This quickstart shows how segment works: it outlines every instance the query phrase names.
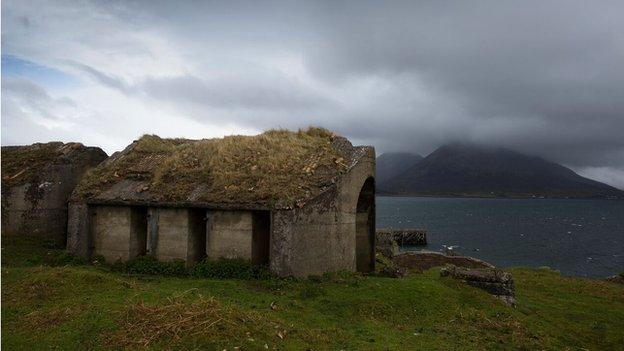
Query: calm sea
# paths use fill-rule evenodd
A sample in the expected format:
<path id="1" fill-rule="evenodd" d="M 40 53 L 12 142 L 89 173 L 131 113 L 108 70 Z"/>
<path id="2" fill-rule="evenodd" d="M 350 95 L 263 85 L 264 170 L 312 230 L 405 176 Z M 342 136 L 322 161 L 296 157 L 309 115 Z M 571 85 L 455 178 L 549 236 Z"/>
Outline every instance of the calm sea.
<path id="1" fill-rule="evenodd" d="M 413 197 L 377 197 L 377 228 L 425 228 L 428 232 L 428 243 L 427 247 L 405 248 L 412 249 L 442 250 L 443 245 L 457 246 L 456 251 L 462 254 L 479 258 L 501 267 L 518 266 L 547 266 L 558 270 L 567 275 L 595 277 L 604 277 L 624 271 L 624 201 L 596 200 L 514 199 L 436 198 Z"/>

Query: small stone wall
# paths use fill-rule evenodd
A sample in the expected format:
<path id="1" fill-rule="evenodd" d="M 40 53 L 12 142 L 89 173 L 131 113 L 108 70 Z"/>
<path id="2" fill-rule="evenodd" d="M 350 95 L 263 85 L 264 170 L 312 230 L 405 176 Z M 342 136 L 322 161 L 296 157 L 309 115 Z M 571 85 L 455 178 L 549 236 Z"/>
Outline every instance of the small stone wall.
<path id="1" fill-rule="evenodd" d="M 455 279 L 461 280 L 467 284 L 478 288 L 484 290 L 505 302 L 507 304 L 514 306 L 516 305 L 514 283 L 511 274 L 498 269 L 488 268 L 473 269 L 454 266 L 447 266 L 440 272 L 441 276 L 449 276 Z"/>
<path id="2" fill-rule="evenodd" d="M 422 229 L 393 229 L 386 228 L 382 229 L 376 229 L 376 238 L 377 242 L 382 244 L 387 243 L 392 240 L 396 241 L 399 246 L 419 246 L 427 244 L 427 235 L 426 230 Z"/>
<path id="3" fill-rule="evenodd" d="M 484 261 L 475 258 L 463 256 L 450 256 L 438 252 L 424 251 L 417 252 L 407 252 L 394 256 L 392 260 L 395 265 L 398 266 L 410 269 L 415 269 L 423 271 L 435 267 L 439 267 L 447 265 L 452 265 L 469 268 L 494 268 L 494 266 Z"/>

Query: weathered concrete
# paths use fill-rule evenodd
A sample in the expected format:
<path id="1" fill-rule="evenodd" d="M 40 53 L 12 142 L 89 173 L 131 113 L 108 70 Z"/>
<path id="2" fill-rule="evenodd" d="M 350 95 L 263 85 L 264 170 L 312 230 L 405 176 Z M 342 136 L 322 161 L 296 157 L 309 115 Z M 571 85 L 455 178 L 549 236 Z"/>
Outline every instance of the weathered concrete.
<path id="1" fill-rule="evenodd" d="M 450 264 L 461 267 L 472 268 L 493 268 L 495 267 L 486 262 L 475 258 L 463 256 L 449 256 L 438 252 L 424 251 L 419 251 L 417 252 L 405 252 L 393 257 L 393 264 L 410 269 L 425 270 L 435 267 L 444 266 Z"/>
<path id="2" fill-rule="evenodd" d="M 156 251 L 158 242 L 158 232 L 159 218 L 159 208 L 149 207 L 147 213 L 147 234 L 146 253 L 150 255 L 154 255 Z"/>
<path id="3" fill-rule="evenodd" d="M 94 239 L 94 249 L 93 254 L 97 256 L 103 256 L 107 263 L 113 263 L 119 260 L 123 262 L 145 254 L 147 229 L 146 213 L 146 209 L 139 207 L 117 206 L 97 206 L 91 211 L 90 229 Z"/>
<path id="4" fill-rule="evenodd" d="M 166 261 L 183 260 L 187 265 L 191 265 L 203 258 L 206 236 L 204 220 L 205 216 L 205 210 L 198 209 L 176 208 L 160 208 L 156 209 L 151 209 L 147 227 L 150 240 L 150 246 L 152 253 L 158 260 Z M 155 227 L 152 220 L 157 220 L 157 224 Z M 157 233 L 152 232 L 156 227 Z"/>
<path id="5" fill-rule="evenodd" d="M 78 143 L 47 143 L 28 146 L 10 147 L 2 147 L 2 234 L 7 235 L 22 235 L 35 236 L 51 240 L 58 246 L 66 246 L 68 199 L 75 186 L 86 171 L 103 161 L 107 156 L 100 148 L 86 147 Z M 30 153 L 41 151 L 45 147 L 45 152 L 50 154 L 46 161 L 31 159 Z M 10 165 L 13 170 L 20 169 L 14 174 L 9 174 L 5 170 L 5 164 Z M 18 161 L 11 158 L 19 157 L 24 158 Z"/>
<path id="6" fill-rule="evenodd" d="M 209 211 L 207 225 L 206 254 L 209 259 L 216 259 L 223 258 L 232 259 L 237 258 L 251 260 L 252 256 L 252 250 L 253 220 L 251 211 Z"/>
<path id="7" fill-rule="evenodd" d="M 388 238 L 395 240 L 399 246 L 418 246 L 427 245 L 427 235 L 426 230 L 422 229 L 407 229 L 405 228 L 401 229 L 385 228 L 383 229 L 377 229 L 376 234 L 377 240 L 380 241 L 388 240 Z"/>
<path id="8" fill-rule="evenodd" d="M 190 265 L 205 254 L 209 259 L 230 258 L 242 258 L 257 264 L 269 264 L 271 270 L 278 275 L 302 277 L 340 270 L 368 272 L 374 270 L 375 229 L 375 153 L 373 147 L 354 147 L 344 138 L 336 137 L 331 140 L 332 147 L 339 153 L 330 161 L 338 165 L 339 172 L 321 167 L 311 167 L 316 173 L 310 175 L 315 181 L 313 192 L 296 200 L 282 199 L 276 204 L 270 195 L 265 195 L 256 202 L 245 201 L 239 204 L 230 199 L 222 203 L 199 201 L 194 191 L 181 201 L 162 193 L 160 198 L 145 196 L 148 178 L 145 173 L 129 173 L 102 189 L 87 182 L 76 192 L 70 212 L 70 240 L 67 247 L 74 253 L 90 255 L 99 242 L 91 239 L 95 233 L 92 222 L 93 216 L 88 216 L 91 208 L 114 205 L 151 207 L 145 211 L 145 252 L 161 260 L 183 259 Z M 122 157 L 122 153 L 110 158 L 105 165 Z M 201 190 L 204 185 L 199 182 L 193 186 Z M 195 215 L 193 211 L 204 211 L 202 216 Z M 191 207 L 202 207 L 204 210 L 192 210 Z M 310 190 L 305 187 L 300 187 L 305 193 Z M 90 189 L 94 190 L 96 195 L 91 196 Z M 232 179 L 232 184 L 236 186 L 236 179 Z"/>
<path id="9" fill-rule="evenodd" d="M 86 203 L 69 203 L 68 210 L 67 248 L 68 251 L 74 255 L 87 259 L 90 258 L 93 252 L 93 234 L 91 230 L 90 222 L 93 215 L 92 211 Z"/>
<path id="10" fill-rule="evenodd" d="M 516 305 L 515 290 L 513 279 L 510 273 L 498 269 L 490 268 L 479 268 L 481 269 L 459 267 L 452 265 L 444 268 L 440 273 L 441 276 L 448 276 L 462 281 L 469 285 L 473 286 L 486 291 L 491 294 L 500 299 L 507 304 L 514 306 Z"/>
<path id="11" fill-rule="evenodd" d="M 348 173 L 339 180 L 335 187 L 300 208 L 289 210 L 277 210 L 273 212 L 271 239 L 271 270 L 282 276 L 298 276 L 319 275 L 326 272 L 343 270 L 356 271 L 356 218 L 358 198 L 367 179 L 374 181 L 375 161 L 373 148 L 360 148 L 361 153 Z M 374 266 L 374 236 L 371 236 L 369 247 L 371 251 L 365 261 L 371 261 L 369 267 Z M 367 221 L 367 225 L 374 229 L 374 221 Z M 374 203 L 371 211 L 374 215 Z"/>

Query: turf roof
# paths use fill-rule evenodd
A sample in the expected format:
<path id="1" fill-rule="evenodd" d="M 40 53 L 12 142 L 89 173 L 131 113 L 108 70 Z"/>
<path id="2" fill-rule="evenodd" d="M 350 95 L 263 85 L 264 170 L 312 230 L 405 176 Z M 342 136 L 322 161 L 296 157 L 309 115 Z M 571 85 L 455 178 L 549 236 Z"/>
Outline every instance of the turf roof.
<path id="1" fill-rule="evenodd" d="M 37 143 L 25 146 L 3 146 L 1 149 L 2 186 L 13 186 L 36 182 L 46 168 L 55 165 L 71 163 L 74 157 L 87 150 L 101 153 L 100 158 L 105 158 L 106 154 L 98 148 L 86 147 L 80 143 L 48 142 L 50 143 Z"/>
<path id="2" fill-rule="evenodd" d="M 145 135 L 86 174 L 74 193 L 74 199 L 92 202 L 156 203 L 160 202 L 185 205 L 220 204 L 264 208 L 290 208 L 302 205 L 334 184 L 337 178 L 348 170 L 354 149 L 349 142 L 322 128 L 309 128 L 295 132 L 284 130 L 271 130 L 255 136 L 229 136 L 224 138 L 195 140 L 181 139 L 165 139 L 152 135 Z"/>

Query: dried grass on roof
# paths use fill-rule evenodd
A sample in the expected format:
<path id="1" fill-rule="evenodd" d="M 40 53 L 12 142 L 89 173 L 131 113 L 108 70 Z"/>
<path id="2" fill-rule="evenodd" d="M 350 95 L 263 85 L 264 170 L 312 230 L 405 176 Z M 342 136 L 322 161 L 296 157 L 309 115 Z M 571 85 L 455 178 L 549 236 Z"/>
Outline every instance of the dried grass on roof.
<path id="1" fill-rule="evenodd" d="M 256 136 L 233 136 L 217 139 L 189 140 L 181 139 L 164 139 L 151 135 L 144 136 L 120 154 L 116 155 L 87 174 L 75 193 L 83 198 L 93 198 L 123 179 L 134 180 L 141 183 L 138 193 L 147 192 L 151 200 L 173 202 L 178 201 L 189 202 L 253 204 L 281 208 L 294 206 L 316 195 L 326 187 L 331 185 L 333 180 L 347 169 L 345 157 L 331 145 L 336 135 L 320 127 L 297 131 L 271 130 Z"/>
<path id="2" fill-rule="evenodd" d="M 1 151 L 2 185 L 7 186 L 20 185 L 34 181 L 37 177 L 43 168 L 49 165 L 63 162 L 62 158 L 64 148 L 80 147 L 80 144 L 65 144 L 58 142 L 53 142 L 49 143 L 38 143 L 27 146 L 12 146 L 2 147 Z"/>

